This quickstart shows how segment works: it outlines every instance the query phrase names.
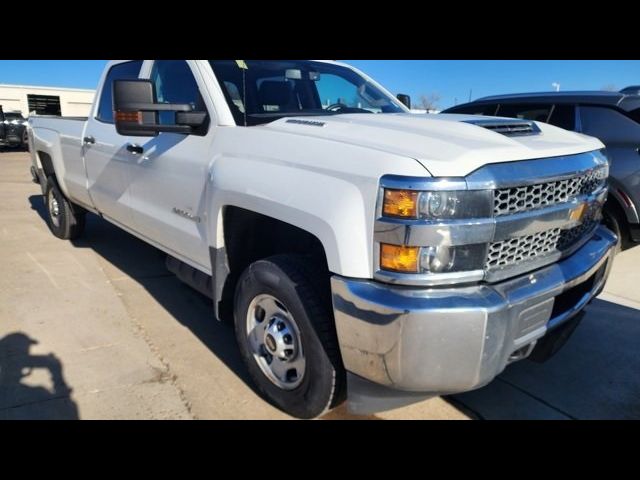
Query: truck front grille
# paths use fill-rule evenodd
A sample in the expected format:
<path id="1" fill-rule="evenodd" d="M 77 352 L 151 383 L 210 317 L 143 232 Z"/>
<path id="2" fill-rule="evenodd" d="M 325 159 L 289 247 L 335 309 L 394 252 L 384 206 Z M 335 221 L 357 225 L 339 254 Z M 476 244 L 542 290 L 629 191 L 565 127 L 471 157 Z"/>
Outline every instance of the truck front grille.
<path id="1" fill-rule="evenodd" d="M 507 267 L 523 261 L 529 260 L 533 258 L 551 253 L 555 250 L 559 239 L 561 235 L 561 230 L 557 228 L 533 234 L 492 243 L 489 245 L 487 259 L 485 265 L 485 270 L 490 270 Z"/>
<path id="2" fill-rule="evenodd" d="M 570 248 L 576 243 L 586 236 L 593 232 L 598 223 L 595 219 L 591 219 L 578 226 L 567 230 L 563 230 L 557 243 L 556 248 L 561 251 L 564 251 Z"/>
<path id="3" fill-rule="evenodd" d="M 499 189 L 494 191 L 494 216 L 500 216 L 528 211 L 569 201 L 578 195 L 591 193 L 604 184 L 606 180 L 606 169 L 596 169 L 572 178 L 527 186 Z"/>
<path id="4" fill-rule="evenodd" d="M 484 268 L 487 271 L 510 267 L 523 262 L 548 255 L 556 251 L 564 252 L 594 231 L 598 223 L 595 219 L 591 219 L 578 226 L 567 230 L 556 228 L 525 236 L 494 242 L 489 245 L 487 257 Z"/>

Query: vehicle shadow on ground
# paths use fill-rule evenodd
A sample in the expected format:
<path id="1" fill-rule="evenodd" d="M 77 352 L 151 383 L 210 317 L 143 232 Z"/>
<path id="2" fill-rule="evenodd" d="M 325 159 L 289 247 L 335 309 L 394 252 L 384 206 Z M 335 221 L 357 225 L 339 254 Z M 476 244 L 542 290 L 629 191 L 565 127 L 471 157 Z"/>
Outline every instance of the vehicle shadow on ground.
<path id="1" fill-rule="evenodd" d="M 79 419 L 77 405 L 70 397 L 72 390 L 67 384 L 64 378 L 62 362 L 53 354 L 43 355 L 35 355 L 30 352 L 32 345 L 39 343 L 24 333 L 14 332 L 0 338 L 0 420 L 37 419 L 72 420 Z M 45 379 L 34 371 L 47 371 L 52 387 L 48 388 L 41 386 L 41 381 Z"/>
<path id="2" fill-rule="evenodd" d="M 640 419 L 640 351 L 638 344 L 640 337 L 640 310 L 631 308 L 597 298 L 587 309 L 587 314 L 565 346 L 553 357 L 545 363 L 541 364 L 526 360 L 511 365 L 492 383 L 482 389 L 446 398 L 455 406 L 467 409 L 479 418 L 488 419 Z"/>
<path id="3" fill-rule="evenodd" d="M 26 148 L 22 147 L 14 147 L 0 146 L 0 153 L 13 153 L 26 152 L 30 151 Z"/>
<path id="4" fill-rule="evenodd" d="M 41 195 L 32 195 L 28 198 L 30 205 L 31 209 L 35 211 L 45 223 L 48 223 L 46 206 L 44 202 L 44 197 Z"/>
<path id="5" fill-rule="evenodd" d="M 83 236 L 72 243 L 77 247 L 91 249 L 140 285 L 168 312 L 179 322 L 193 332 L 200 341 L 232 371 L 254 391 L 254 389 L 237 348 L 232 324 L 219 322 L 214 318 L 212 301 L 181 282 L 165 268 L 166 254 L 119 228 L 93 214 L 87 214 L 87 224 Z M 46 223 L 47 219 L 46 209 L 42 195 L 33 195 L 29 197 L 31 206 Z"/>

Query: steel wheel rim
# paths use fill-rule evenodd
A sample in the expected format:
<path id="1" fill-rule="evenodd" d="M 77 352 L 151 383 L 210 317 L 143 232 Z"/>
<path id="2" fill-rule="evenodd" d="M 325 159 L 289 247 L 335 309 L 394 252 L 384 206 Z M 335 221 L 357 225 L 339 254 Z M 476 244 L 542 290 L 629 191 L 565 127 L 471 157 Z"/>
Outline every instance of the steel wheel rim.
<path id="1" fill-rule="evenodd" d="M 60 223 L 60 208 L 59 203 L 55 197 L 53 190 L 50 190 L 48 197 L 48 202 L 50 217 L 54 226 L 59 227 Z"/>
<path id="2" fill-rule="evenodd" d="M 246 326 L 247 342 L 253 358 L 265 376 L 275 385 L 284 390 L 292 390 L 299 386 L 305 376 L 306 362 L 302 346 L 300 332 L 293 316 L 283 303 L 271 295 L 262 294 L 255 297 L 250 304 L 247 313 Z"/>

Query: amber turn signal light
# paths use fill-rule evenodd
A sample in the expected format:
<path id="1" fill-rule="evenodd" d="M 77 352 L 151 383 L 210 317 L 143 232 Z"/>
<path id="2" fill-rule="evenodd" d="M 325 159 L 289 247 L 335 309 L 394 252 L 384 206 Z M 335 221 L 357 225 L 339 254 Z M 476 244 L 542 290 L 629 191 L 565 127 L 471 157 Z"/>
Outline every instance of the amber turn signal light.
<path id="1" fill-rule="evenodd" d="M 384 192 L 383 213 L 385 216 L 406 218 L 417 218 L 418 206 L 417 204 L 419 192 L 408 190 L 399 190 L 385 189 Z"/>
<path id="2" fill-rule="evenodd" d="M 380 249 L 380 265 L 382 269 L 392 271 L 407 273 L 418 273 L 419 269 L 419 259 L 420 247 L 401 246 L 386 244 L 381 244 Z"/>
<path id="3" fill-rule="evenodd" d="M 142 112 L 138 111 L 126 111 L 128 112 L 120 111 L 116 111 L 114 114 L 115 120 L 118 122 L 127 122 L 142 123 Z"/>

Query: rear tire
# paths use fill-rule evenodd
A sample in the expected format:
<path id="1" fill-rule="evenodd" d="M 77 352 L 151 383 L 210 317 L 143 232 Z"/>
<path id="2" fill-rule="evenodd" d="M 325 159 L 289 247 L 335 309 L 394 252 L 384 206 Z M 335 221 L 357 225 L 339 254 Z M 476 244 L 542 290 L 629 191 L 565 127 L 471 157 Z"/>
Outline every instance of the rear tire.
<path id="1" fill-rule="evenodd" d="M 81 235 L 84 229 L 86 213 L 81 207 L 75 206 L 67 199 L 61 191 L 54 177 L 50 175 L 47 179 L 45 194 L 45 202 L 47 213 L 48 224 L 51 231 L 55 236 L 61 239 L 70 240 L 77 238 Z"/>
<path id="2" fill-rule="evenodd" d="M 249 373 L 259 390 L 267 400 L 285 412 L 296 417 L 306 419 L 317 417 L 344 400 L 346 389 L 346 374 L 341 360 L 330 301 L 318 282 L 314 280 L 320 273 L 311 269 L 312 263 L 303 256 L 289 255 L 278 255 L 251 264 L 240 277 L 236 290 L 234 313 L 236 338 L 244 361 Z"/>

